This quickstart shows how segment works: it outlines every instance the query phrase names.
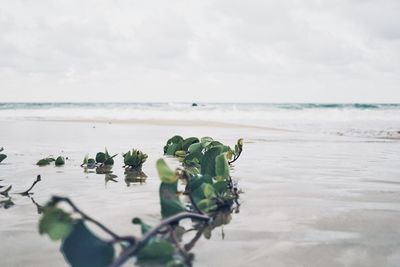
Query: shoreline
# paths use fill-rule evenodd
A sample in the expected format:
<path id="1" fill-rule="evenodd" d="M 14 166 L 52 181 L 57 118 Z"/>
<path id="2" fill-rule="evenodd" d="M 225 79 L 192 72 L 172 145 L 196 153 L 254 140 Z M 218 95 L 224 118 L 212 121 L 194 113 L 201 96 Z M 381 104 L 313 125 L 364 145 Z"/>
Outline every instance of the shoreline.
<path id="1" fill-rule="evenodd" d="M 179 126 L 202 127 L 207 127 L 230 128 L 236 128 L 255 129 L 267 131 L 282 132 L 296 132 L 291 130 L 260 126 L 254 125 L 250 125 L 234 123 L 230 123 L 214 121 L 198 120 L 185 120 L 151 119 L 144 119 L 146 120 L 133 119 L 122 120 L 116 119 L 85 119 L 35 119 L 29 120 L 22 120 L 25 121 L 50 122 L 85 123 L 91 123 L 114 124 L 151 125 L 156 126 Z"/>

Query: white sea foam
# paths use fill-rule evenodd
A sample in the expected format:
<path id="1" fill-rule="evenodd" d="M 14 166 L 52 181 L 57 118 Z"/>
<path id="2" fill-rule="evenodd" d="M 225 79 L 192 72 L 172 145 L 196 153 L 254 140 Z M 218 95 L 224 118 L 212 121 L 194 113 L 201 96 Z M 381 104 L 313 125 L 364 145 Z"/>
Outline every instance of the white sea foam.
<path id="1" fill-rule="evenodd" d="M 50 103 L 16 103 L 12 104 L 0 104 L 0 120 L 29 120 L 36 119 L 41 120 L 86 119 L 123 120 L 177 120 L 190 121 L 195 120 L 238 123 L 248 125 L 279 128 L 309 132 L 314 132 L 373 137 L 389 137 L 397 135 L 400 130 L 400 105 L 394 104 L 389 105 L 373 104 L 278 104 L 200 104 L 194 107 L 188 103 Z"/>

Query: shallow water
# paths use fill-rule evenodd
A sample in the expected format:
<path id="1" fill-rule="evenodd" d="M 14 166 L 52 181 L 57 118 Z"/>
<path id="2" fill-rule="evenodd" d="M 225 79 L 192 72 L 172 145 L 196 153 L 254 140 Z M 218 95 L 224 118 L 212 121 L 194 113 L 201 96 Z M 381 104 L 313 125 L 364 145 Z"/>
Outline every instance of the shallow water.
<path id="1" fill-rule="evenodd" d="M 185 136 L 212 136 L 232 145 L 239 136 L 246 139 L 243 155 L 234 166 L 232 175 L 242 189 L 240 214 L 234 214 L 230 223 L 213 231 L 211 240 L 201 239 L 194 248 L 196 266 L 398 266 L 400 259 L 400 141 L 293 132 L 278 132 L 241 128 L 236 129 L 177 126 L 161 126 L 118 124 L 24 121 L 2 121 L 0 125 L 0 141 L 8 157 L 0 167 L 0 185 L 12 184 L 15 192 L 28 188 L 38 173 L 43 179 L 34 189 L 33 200 L 42 205 L 55 193 L 70 197 L 80 208 L 120 234 L 139 234 L 139 229 L 129 223 L 133 217 L 140 217 L 153 226 L 160 220 L 158 190 L 159 182 L 154 165 L 155 161 L 162 156 L 162 148 L 166 140 L 175 133 Z M 31 199 L 13 195 L 15 205 L 9 209 L 0 209 L 0 266 L 67 266 L 58 248 L 60 244 L 38 234 L 37 227 L 39 216 Z M 120 156 L 113 169 L 117 182 L 110 181 L 106 183 L 104 174 L 86 173 L 79 166 L 86 153 L 93 155 L 106 146 L 111 153 L 125 152 L 132 147 L 138 147 L 150 156 L 143 169 L 148 176 L 146 183 L 126 185 Z M 34 165 L 37 159 L 51 155 L 61 154 L 69 157 L 65 167 L 38 167 Z M 170 164 L 177 164 L 174 159 L 167 159 Z"/>

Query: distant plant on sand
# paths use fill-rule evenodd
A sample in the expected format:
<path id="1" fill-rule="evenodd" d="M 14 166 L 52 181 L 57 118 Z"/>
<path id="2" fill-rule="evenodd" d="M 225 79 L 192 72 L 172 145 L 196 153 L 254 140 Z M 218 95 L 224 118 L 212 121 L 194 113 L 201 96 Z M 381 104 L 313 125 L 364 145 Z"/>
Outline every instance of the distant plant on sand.
<path id="1" fill-rule="evenodd" d="M 65 163 L 65 158 L 63 156 L 59 156 L 56 158 L 55 158 L 51 156 L 44 158 L 39 160 L 36 164 L 36 165 L 41 166 L 45 166 L 50 165 L 53 161 L 55 164 L 55 166 L 63 166 Z"/>
<path id="2" fill-rule="evenodd" d="M 139 171 L 141 170 L 143 165 L 147 159 L 148 157 L 148 155 L 139 150 L 135 149 L 130 150 L 132 151 L 128 151 L 128 152 L 123 154 L 124 162 L 125 166 L 123 167 Z"/>
<path id="3" fill-rule="evenodd" d="M 87 154 L 85 157 L 82 164 L 81 165 L 82 167 L 86 167 L 91 169 L 96 167 L 103 166 L 113 166 L 114 164 L 114 159 L 118 154 L 111 155 L 109 154 L 107 149 L 105 149 L 105 152 L 98 152 L 96 155 L 95 159 L 93 158 L 89 158 L 89 156 Z"/>
<path id="4" fill-rule="evenodd" d="M 5 159 L 7 158 L 7 155 L 0 153 L 0 163 Z M 4 149 L 2 146 L 0 149 L 0 151 L 1 153 Z"/>

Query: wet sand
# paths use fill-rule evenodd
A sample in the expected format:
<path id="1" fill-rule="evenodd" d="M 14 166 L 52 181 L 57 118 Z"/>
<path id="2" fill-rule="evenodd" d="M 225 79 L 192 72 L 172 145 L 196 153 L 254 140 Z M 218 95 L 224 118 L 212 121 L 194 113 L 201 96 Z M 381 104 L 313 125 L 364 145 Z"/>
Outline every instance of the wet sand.
<path id="1" fill-rule="evenodd" d="M 201 239 L 194 248 L 196 266 L 397 266 L 400 261 L 400 144 L 399 140 L 368 139 L 330 135 L 321 135 L 261 129 L 230 125 L 193 125 L 161 123 L 118 123 L 90 122 L 10 121 L 0 123 L 0 141 L 8 157 L 0 166 L 0 185 L 12 184 L 15 191 L 21 191 L 29 186 L 38 174 L 42 174 L 42 181 L 34 188 L 33 200 L 42 205 L 55 193 L 70 197 L 79 207 L 120 234 L 139 234 L 139 229 L 130 222 L 133 217 L 140 217 L 150 224 L 156 224 L 160 218 L 158 191 L 159 182 L 154 165 L 156 160 L 162 156 L 162 148 L 166 140 L 175 133 L 185 136 L 211 136 L 233 145 L 237 138 L 242 137 L 246 140 L 243 154 L 234 167 L 232 175 L 242 189 L 240 213 L 233 215 L 230 223 L 213 231 L 211 240 Z M 29 198 L 13 195 L 15 205 L 9 209 L 0 209 L 0 266 L 66 266 L 59 248 L 60 244 L 38 234 L 37 225 L 39 217 L 36 207 Z M 84 156 L 103 150 L 106 145 L 111 153 L 125 152 L 134 147 L 144 151 L 150 156 L 143 169 L 148 176 L 146 183 L 127 185 L 122 167 L 122 158 L 118 156 L 113 169 L 117 182 L 110 181 L 106 182 L 104 174 L 84 173 L 80 165 Z M 34 165 L 37 160 L 46 156 L 59 154 L 70 157 L 64 167 L 38 167 Z M 173 159 L 167 159 L 171 165 L 179 164 Z"/>

